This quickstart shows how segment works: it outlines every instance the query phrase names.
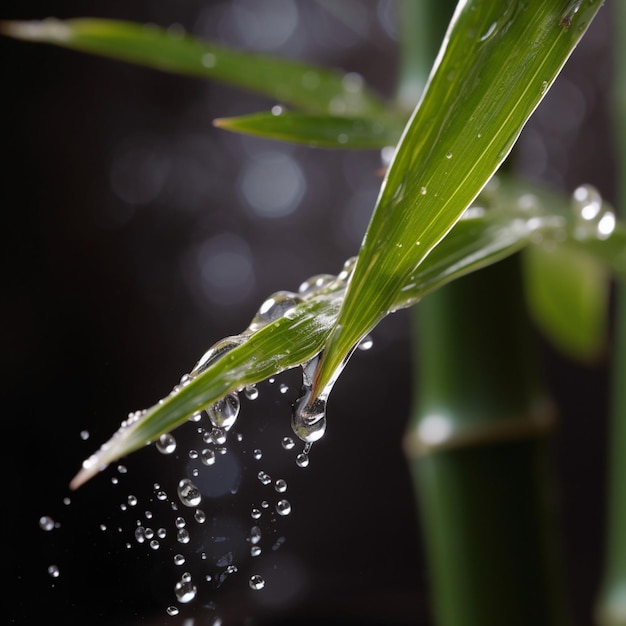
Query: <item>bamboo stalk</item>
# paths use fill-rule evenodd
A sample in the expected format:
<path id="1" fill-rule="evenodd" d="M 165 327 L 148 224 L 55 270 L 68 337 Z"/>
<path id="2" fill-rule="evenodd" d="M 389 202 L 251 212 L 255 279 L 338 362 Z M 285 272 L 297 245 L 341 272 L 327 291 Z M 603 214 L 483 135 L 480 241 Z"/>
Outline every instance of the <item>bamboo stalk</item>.
<path id="1" fill-rule="evenodd" d="M 555 495 L 551 463 L 550 435 L 556 416 L 542 389 L 534 356 L 532 336 L 523 305 L 517 265 L 519 260 L 515 257 L 455 282 L 427 297 L 416 309 L 416 347 L 417 383 L 412 422 L 406 435 L 405 448 L 414 480 L 426 547 L 435 619 L 438 626 L 557 625 L 570 623 L 565 598 L 555 510 Z"/>
<path id="2" fill-rule="evenodd" d="M 609 443 L 607 525 L 603 581 L 596 607 L 596 622 L 602 626 L 626 626 L 626 288 L 623 284 L 616 287 L 614 342 L 612 369 L 612 394 L 609 421 Z M 612 3 L 614 35 L 613 123 L 617 139 L 616 154 L 617 205 L 621 210 L 621 215 L 626 218 L 626 64 L 624 60 L 626 53 L 626 3 L 617 1 Z"/>
<path id="3" fill-rule="evenodd" d="M 432 294 L 414 308 L 416 385 L 413 410 L 405 440 L 405 451 L 413 477 L 426 551 L 434 617 L 437 626 L 522 626 L 563 625 L 569 623 L 556 521 L 549 437 L 555 421 L 554 410 L 543 393 L 522 293 L 516 257 L 453 283 Z M 424 83 L 455 3 L 403 1 L 401 18 L 403 41 L 398 99 L 402 104 L 415 95 L 416 86 Z"/>

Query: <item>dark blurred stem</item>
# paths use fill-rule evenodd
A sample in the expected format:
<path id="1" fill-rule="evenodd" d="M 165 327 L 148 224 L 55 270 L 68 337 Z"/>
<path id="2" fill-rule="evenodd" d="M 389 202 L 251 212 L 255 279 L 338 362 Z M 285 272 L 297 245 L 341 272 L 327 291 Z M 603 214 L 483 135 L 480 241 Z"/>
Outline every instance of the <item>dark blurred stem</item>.
<path id="1" fill-rule="evenodd" d="M 534 350 L 531 328 L 524 308 L 517 256 L 448 285 L 415 306 L 415 401 L 405 443 L 416 491 L 416 500 L 422 522 L 433 613 L 437 626 L 554 626 L 569 623 L 562 577 L 554 498 L 549 438 L 554 419 L 550 403 L 544 398 Z M 403 45 L 398 98 L 404 102 L 415 94 L 416 85 L 423 85 L 452 12 L 452 3 L 403 0 L 401 18 Z"/>
<path id="2" fill-rule="evenodd" d="M 622 284 L 616 286 L 615 320 L 612 371 L 612 392 L 609 427 L 608 499 L 604 578 L 596 609 L 596 622 L 602 626 L 626 626 L 626 287 Z M 624 61 L 626 52 L 626 3 L 616 0 L 610 5 L 613 12 L 614 43 L 613 118 L 616 141 L 616 158 L 617 204 L 622 218 L 626 218 L 626 65 Z"/>

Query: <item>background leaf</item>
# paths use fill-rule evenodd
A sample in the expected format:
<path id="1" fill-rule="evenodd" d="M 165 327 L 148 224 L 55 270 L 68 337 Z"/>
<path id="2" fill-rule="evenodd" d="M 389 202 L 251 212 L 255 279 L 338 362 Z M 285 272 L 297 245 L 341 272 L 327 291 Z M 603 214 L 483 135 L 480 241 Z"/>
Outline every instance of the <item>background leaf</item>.
<path id="1" fill-rule="evenodd" d="M 314 147 L 360 149 L 372 149 L 396 145 L 402 130 L 402 123 L 394 128 L 392 124 L 386 124 L 377 119 L 340 117 L 318 114 L 309 114 L 289 111 L 278 114 L 268 113 L 260 113 L 230 118 L 220 118 L 214 121 L 214 125 L 227 130 L 249 134 L 271 139 L 300 143 Z"/>
<path id="2" fill-rule="evenodd" d="M 237 50 L 152 24 L 140 24 L 124 21 L 90 18 L 63 20 L 50 18 L 42 21 L 21 22 L 15 21 L 2 22 L 0 31 L 6 35 L 27 41 L 51 44 L 137 64 L 173 73 L 220 81 L 310 111 L 322 112 L 340 116 L 371 117 L 386 117 L 386 104 L 365 86 L 362 77 L 352 73 L 344 73 L 288 59 Z"/>

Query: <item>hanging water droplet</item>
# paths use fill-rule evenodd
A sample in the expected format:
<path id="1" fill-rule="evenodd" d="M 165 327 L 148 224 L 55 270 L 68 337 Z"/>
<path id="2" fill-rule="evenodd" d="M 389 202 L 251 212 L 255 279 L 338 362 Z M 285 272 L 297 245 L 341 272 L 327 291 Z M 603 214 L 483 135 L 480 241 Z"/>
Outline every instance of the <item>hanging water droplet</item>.
<path id="1" fill-rule="evenodd" d="M 213 426 L 217 428 L 221 428 L 227 431 L 233 426 L 238 416 L 240 408 L 240 401 L 237 392 L 232 392 L 211 406 L 207 408 L 207 413 Z"/>
<path id="2" fill-rule="evenodd" d="M 282 516 L 286 516 L 290 514 L 291 510 L 291 506 L 288 500 L 282 499 L 277 502 L 276 507 L 276 511 Z"/>
<path id="3" fill-rule="evenodd" d="M 373 340 L 371 336 L 370 335 L 366 335 L 359 343 L 358 345 L 358 349 L 364 351 L 370 350 L 373 346 Z"/>
<path id="4" fill-rule="evenodd" d="M 263 578 L 259 575 L 252 575 L 249 580 L 249 584 L 250 588 L 256 591 L 264 588 L 265 582 Z"/>
<path id="5" fill-rule="evenodd" d="M 191 579 L 191 575 L 188 573 L 184 573 L 181 580 L 176 583 L 175 588 L 175 594 L 178 601 L 182 603 L 187 603 L 191 601 L 196 597 L 197 589 Z"/>
<path id="6" fill-rule="evenodd" d="M 201 493 L 194 483 L 189 479 L 183 479 L 179 481 L 177 489 L 179 498 L 182 503 L 183 504 L 188 507 L 195 507 L 201 502 Z"/>
<path id="7" fill-rule="evenodd" d="M 292 428 L 294 432 L 302 441 L 309 442 L 313 442 L 319 440 L 324 434 L 326 426 L 326 400 L 320 397 L 316 398 L 311 401 L 311 394 L 308 390 L 298 401 L 292 413 Z"/>
<path id="8" fill-rule="evenodd" d="M 249 326 L 249 331 L 255 331 L 269 324 L 278 320 L 284 316 L 297 305 L 302 302 L 302 298 L 298 294 L 287 291 L 278 291 L 265 300 L 252 320 Z"/>
<path id="9" fill-rule="evenodd" d="M 256 385 L 252 384 L 245 387 L 244 392 L 245 396 L 250 400 L 254 400 L 258 398 L 259 394 L 259 391 Z"/>
<path id="10" fill-rule="evenodd" d="M 42 530 L 49 531 L 53 530 L 55 527 L 55 522 L 53 518 L 49 516 L 41 516 L 39 520 L 39 525 Z"/>
<path id="11" fill-rule="evenodd" d="M 170 433 L 165 433 L 159 436 L 156 442 L 156 446 L 157 450 L 163 454 L 172 454 L 176 449 L 177 444 L 175 439 Z"/>

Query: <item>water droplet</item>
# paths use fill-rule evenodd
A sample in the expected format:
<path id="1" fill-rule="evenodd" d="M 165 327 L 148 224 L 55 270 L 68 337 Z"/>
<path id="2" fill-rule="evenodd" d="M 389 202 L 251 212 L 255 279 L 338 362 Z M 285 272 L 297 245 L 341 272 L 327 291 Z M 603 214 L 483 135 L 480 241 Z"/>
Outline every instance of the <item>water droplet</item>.
<path id="1" fill-rule="evenodd" d="M 244 337 L 238 336 L 229 336 L 213 344 L 198 361 L 189 374 L 191 377 L 195 377 L 203 372 L 218 359 L 222 357 L 228 352 L 239 345 L 244 341 Z"/>
<path id="2" fill-rule="evenodd" d="M 280 536 L 275 542 L 272 546 L 272 551 L 276 551 L 277 550 L 285 543 L 286 539 L 284 536 Z"/>
<path id="3" fill-rule="evenodd" d="M 448 160 L 452 158 L 453 154 L 451 152 L 447 152 L 445 156 L 446 156 L 446 160 L 447 158 Z"/>
<path id="4" fill-rule="evenodd" d="M 240 408 L 240 402 L 237 392 L 232 392 L 211 406 L 207 408 L 207 413 L 213 426 L 217 428 L 222 428 L 226 430 L 230 429 L 234 424 L 238 416 Z"/>
<path id="5" fill-rule="evenodd" d="M 249 584 L 251 589 L 255 590 L 255 591 L 263 589 L 265 585 L 264 579 L 259 575 L 252 575 L 249 580 Z"/>
<path id="6" fill-rule="evenodd" d="M 276 491 L 279 493 L 284 493 L 287 489 L 287 484 L 285 480 L 283 479 L 277 479 L 274 486 Z"/>
<path id="7" fill-rule="evenodd" d="M 252 557 L 256 557 L 260 555 L 262 553 L 262 549 L 260 546 L 254 545 L 256 546 L 251 546 L 250 550 L 250 554 Z"/>
<path id="8" fill-rule="evenodd" d="M 302 302 L 302 298 L 297 294 L 287 291 L 278 291 L 265 300 L 252 320 L 249 326 L 249 330 L 255 331 L 269 324 L 278 320 L 289 313 L 295 307 Z"/>
<path id="9" fill-rule="evenodd" d="M 170 433 L 165 433 L 160 436 L 156 442 L 156 446 L 157 450 L 163 454 L 172 454 L 176 449 L 177 444 L 175 439 Z"/>
<path id="10" fill-rule="evenodd" d="M 493 22 L 489 27 L 485 33 L 480 37 L 479 41 L 482 42 L 486 41 L 488 39 L 493 35 L 496 30 L 497 26 L 497 22 Z"/>
<path id="11" fill-rule="evenodd" d="M 201 524 L 205 522 L 206 520 L 206 515 L 204 511 L 200 509 L 197 509 L 194 514 L 194 518 L 196 522 Z"/>
<path id="12" fill-rule="evenodd" d="M 549 86 L 548 82 L 544 80 L 545 81 L 542 81 L 540 90 L 542 95 L 544 95 L 547 91 Z"/>
<path id="13" fill-rule="evenodd" d="M 295 445 L 295 441 L 290 437 L 283 437 L 282 441 L 281 442 L 282 447 L 286 450 L 292 450 Z"/>
<path id="14" fill-rule="evenodd" d="M 183 504 L 188 507 L 195 507 L 201 502 L 201 493 L 194 483 L 189 479 L 183 479 L 179 481 L 177 489 L 179 498 L 182 503 Z"/>
<path id="15" fill-rule="evenodd" d="M 196 597 L 197 589 L 192 581 L 189 573 L 184 573 L 181 580 L 176 583 L 175 588 L 175 594 L 178 601 L 182 603 L 187 603 L 191 601 Z"/>
<path id="16" fill-rule="evenodd" d="M 179 613 L 179 609 L 175 606 L 172 605 L 167 607 L 166 611 L 169 616 L 177 616 Z"/>
<path id="17" fill-rule="evenodd" d="M 261 539 L 262 534 L 261 529 L 259 526 L 253 526 L 250 531 L 249 540 L 249 542 L 255 545 L 259 543 Z"/>
<path id="18" fill-rule="evenodd" d="M 609 237 L 615 229 L 616 223 L 615 215 L 611 209 L 605 207 L 600 193 L 594 186 L 586 184 L 578 187 L 572 194 L 572 207 L 575 214 L 576 222 L 575 236 L 582 239 L 594 237 L 600 239 L 605 239 Z"/>
<path id="19" fill-rule="evenodd" d="M 286 516 L 290 514 L 291 510 L 291 506 L 288 500 L 282 499 L 277 502 L 276 507 L 276 511 L 282 516 Z"/>
<path id="20" fill-rule="evenodd" d="M 251 517 L 256 520 L 257 519 L 258 519 L 261 517 L 262 513 L 258 508 L 253 508 L 251 512 Z"/>
<path id="21" fill-rule="evenodd" d="M 253 452 L 253 457 L 255 460 L 259 460 L 261 459 L 263 455 L 261 450 L 259 449 L 255 449 Z"/>
<path id="22" fill-rule="evenodd" d="M 262 471 L 260 471 L 257 476 L 260 482 L 265 485 L 271 483 L 271 477 L 266 472 Z"/>
<path id="23" fill-rule="evenodd" d="M 296 459 L 296 463 L 299 467 L 304 468 L 308 466 L 310 461 L 307 453 L 302 452 L 297 455 Z"/>
<path id="24" fill-rule="evenodd" d="M 57 565 L 52 565 L 48 566 L 47 571 L 50 576 L 54 578 L 58 578 L 60 574 L 60 571 Z"/>
<path id="25" fill-rule="evenodd" d="M 88 440 L 90 435 L 89 431 L 85 430 L 82 430 L 80 433 L 80 438 L 83 440 Z"/>
<path id="26" fill-rule="evenodd" d="M 214 450 L 206 448 L 201 451 L 200 456 L 202 463 L 207 466 L 214 465 L 216 458 Z"/>
<path id="27" fill-rule="evenodd" d="M 423 185 L 420 189 L 421 196 L 422 195 L 426 195 L 427 193 L 427 188 L 424 186 Z"/>
<path id="28" fill-rule="evenodd" d="M 185 562 L 185 557 L 181 554 L 176 554 L 174 557 L 174 561 L 175 565 L 180 566 L 182 566 Z"/>
<path id="29" fill-rule="evenodd" d="M 271 114 L 275 116 L 279 116 L 283 114 L 285 111 L 284 107 L 280 105 L 273 105 L 271 109 Z"/>
<path id="30" fill-rule="evenodd" d="M 249 385 L 245 387 L 244 392 L 245 396 L 250 400 L 254 400 L 258 398 L 259 394 L 259 391 L 255 384 Z"/>
<path id="31" fill-rule="evenodd" d="M 135 530 L 134 534 L 135 538 L 138 543 L 143 543 L 146 541 L 146 537 L 145 528 L 142 526 L 138 526 Z"/>
<path id="32" fill-rule="evenodd" d="M 177 531 L 177 541 L 182 544 L 186 544 L 189 543 L 191 538 L 189 532 L 186 528 L 182 528 Z"/>
<path id="33" fill-rule="evenodd" d="M 318 274 L 309 278 L 301 283 L 298 289 L 299 294 L 304 297 L 308 297 L 323 290 L 333 284 L 336 279 L 336 276 L 329 274 Z"/>
<path id="34" fill-rule="evenodd" d="M 207 68 L 211 68 L 215 67 L 216 63 L 216 58 L 214 54 L 210 52 L 207 52 L 203 54 L 202 59 L 201 61 L 203 66 Z"/>
<path id="35" fill-rule="evenodd" d="M 53 518 L 49 516 L 41 516 L 39 520 L 39 525 L 42 530 L 49 531 L 53 530 L 55 527 L 55 522 Z"/>
<path id="36" fill-rule="evenodd" d="M 367 335 L 360 341 L 358 345 L 358 349 L 364 351 L 370 350 L 373 346 L 373 340 L 371 336 Z"/>

